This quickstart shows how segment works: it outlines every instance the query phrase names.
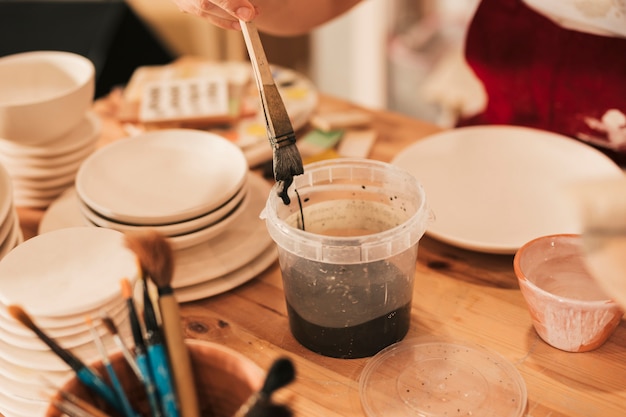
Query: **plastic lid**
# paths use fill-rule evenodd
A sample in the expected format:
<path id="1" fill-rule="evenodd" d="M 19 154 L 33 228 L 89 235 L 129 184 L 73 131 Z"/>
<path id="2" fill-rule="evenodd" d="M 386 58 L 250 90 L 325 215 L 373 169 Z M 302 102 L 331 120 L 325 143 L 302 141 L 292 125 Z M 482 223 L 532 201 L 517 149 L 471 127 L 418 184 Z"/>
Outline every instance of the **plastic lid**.
<path id="1" fill-rule="evenodd" d="M 526 409 L 527 393 L 523 378 L 512 364 L 500 355 L 477 345 L 430 338 L 419 338 L 396 343 L 381 351 L 368 362 L 360 376 L 360 395 L 362 405 L 368 417 L 395 416 L 429 417 L 442 416 L 521 417 Z"/>

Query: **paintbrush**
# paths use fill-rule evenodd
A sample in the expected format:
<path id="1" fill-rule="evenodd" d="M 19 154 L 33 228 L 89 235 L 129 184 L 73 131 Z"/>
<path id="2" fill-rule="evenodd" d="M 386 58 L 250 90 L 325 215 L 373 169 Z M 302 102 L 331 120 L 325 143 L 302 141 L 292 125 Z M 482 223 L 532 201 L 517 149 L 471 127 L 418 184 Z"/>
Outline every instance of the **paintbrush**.
<path id="1" fill-rule="evenodd" d="M 295 369 L 291 360 L 287 358 L 279 358 L 273 363 L 268 371 L 263 385 L 261 389 L 250 397 L 239 409 L 235 414 L 235 417 L 270 416 L 274 406 L 270 403 L 271 397 L 274 392 L 292 382 L 295 377 Z M 284 412 L 285 410 L 282 409 L 273 411 L 280 412 Z"/>
<path id="2" fill-rule="evenodd" d="M 113 338 L 114 342 L 120 350 L 123 356 L 131 369 L 138 379 L 143 382 L 143 376 L 132 354 L 119 334 L 117 327 L 114 322 L 105 312 L 101 311 L 101 317 L 100 318 L 105 327 Z"/>
<path id="3" fill-rule="evenodd" d="M 252 66 L 261 101 L 265 119 L 268 138 L 273 150 L 273 164 L 274 178 L 277 182 L 282 183 L 282 189 L 279 193 L 285 204 L 289 204 L 290 200 L 286 191 L 292 183 L 294 176 L 303 174 L 303 165 L 300 153 L 296 145 L 296 139 L 293 127 L 281 96 L 275 82 L 261 42 L 255 23 L 240 20 L 242 31 Z"/>
<path id="4" fill-rule="evenodd" d="M 132 287 L 129 280 L 125 278 L 120 281 L 121 287 L 122 295 L 126 302 L 131 330 L 134 343 L 134 361 L 140 373 L 140 381 L 144 384 L 149 403 L 151 409 L 152 417 L 161 417 L 162 414 L 158 399 L 153 376 L 148 361 L 143 336 L 143 331 L 137 313 L 132 296 Z"/>
<path id="5" fill-rule="evenodd" d="M 7 309 L 11 316 L 35 333 L 48 347 L 76 373 L 77 377 L 81 382 L 118 411 L 123 412 L 123 408 L 120 403 L 115 392 L 102 378 L 86 365 L 82 361 L 69 351 L 62 348 L 55 340 L 50 337 L 33 322 L 31 318 L 20 306 L 14 305 L 9 305 Z"/>
<path id="6" fill-rule="evenodd" d="M 57 397 L 58 397 L 66 403 L 70 403 L 83 410 L 90 415 L 94 417 L 111 417 L 111 416 L 90 403 L 74 394 L 54 385 L 54 384 L 42 376 L 41 377 L 42 382 L 50 389 L 55 391 Z M 53 398 L 55 396 L 47 396 Z"/>
<path id="7" fill-rule="evenodd" d="M 85 410 L 76 404 L 64 399 L 53 398 L 50 399 L 53 406 L 65 416 L 74 417 L 99 417 Z"/>
<path id="8" fill-rule="evenodd" d="M 200 414 L 193 373 L 190 357 L 184 339 L 178 302 L 176 301 L 171 284 L 174 268 L 174 261 L 171 246 L 163 235 L 153 230 L 146 230 L 141 232 L 127 233 L 126 238 L 127 246 L 134 251 L 146 276 L 152 280 L 158 289 L 158 300 L 163 331 L 174 379 L 174 386 L 177 394 L 182 417 L 199 417 Z"/>
<path id="9" fill-rule="evenodd" d="M 97 330 L 94 326 L 90 316 L 86 316 L 85 321 L 89 328 L 95 345 L 101 356 L 102 363 L 108 375 L 114 390 L 122 406 L 124 416 L 129 417 L 140 417 L 133 409 L 118 377 L 112 366 L 104 345 Z"/>
<path id="10" fill-rule="evenodd" d="M 245 415 L 245 417 L 292 417 L 293 415 L 292 411 L 284 405 L 274 404 L 266 404 L 254 407 L 248 411 Z"/>
<path id="11" fill-rule="evenodd" d="M 140 276 L 143 287 L 143 313 L 145 329 L 145 336 L 144 341 L 151 375 L 153 378 L 158 397 L 161 405 L 161 411 L 165 417 L 177 417 L 180 415 L 173 383 L 171 369 L 168 360 L 167 352 L 163 343 L 163 339 L 150 293 L 145 271 L 137 257 L 141 273 Z M 126 239 L 126 245 L 132 250 L 129 244 L 128 236 Z"/>

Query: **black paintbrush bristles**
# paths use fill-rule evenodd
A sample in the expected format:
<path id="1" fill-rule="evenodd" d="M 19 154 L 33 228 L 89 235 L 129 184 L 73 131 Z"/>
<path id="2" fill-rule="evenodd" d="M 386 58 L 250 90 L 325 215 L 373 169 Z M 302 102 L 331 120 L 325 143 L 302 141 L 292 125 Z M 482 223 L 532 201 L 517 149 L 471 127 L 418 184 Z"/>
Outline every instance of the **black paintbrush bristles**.
<path id="1" fill-rule="evenodd" d="M 290 410 L 282 406 L 272 404 L 271 397 L 274 392 L 292 382 L 295 378 L 295 369 L 292 361 L 287 358 L 278 358 L 272 365 L 268 371 L 263 385 L 260 391 L 252 395 L 236 412 L 235 417 L 267 417 L 274 416 L 273 412 L 278 416 L 291 416 Z"/>

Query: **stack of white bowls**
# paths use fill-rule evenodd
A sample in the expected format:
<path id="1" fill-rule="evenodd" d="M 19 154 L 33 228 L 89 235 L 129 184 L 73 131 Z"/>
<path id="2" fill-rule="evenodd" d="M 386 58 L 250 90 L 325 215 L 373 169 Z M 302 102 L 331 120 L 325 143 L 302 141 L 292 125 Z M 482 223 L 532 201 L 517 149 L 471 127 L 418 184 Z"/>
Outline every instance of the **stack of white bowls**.
<path id="1" fill-rule="evenodd" d="M 22 242 L 23 238 L 18 217 L 15 208 L 13 200 L 13 187 L 11 179 L 5 168 L 0 163 L 0 260 L 16 246 Z"/>
<path id="2" fill-rule="evenodd" d="M 41 394 L 46 385 L 44 379 L 59 386 L 74 373 L 69 366 L 58 357 L 30 330 L 9 314 L 8 305 L 19 305 L 31 318 L 36 325 L 86 364 L 101 359 L 85 318 L 91 317 L 93 325 L 110 353 L 119 350 L 100 319 L 102 313 L 112 319 L 126 343 L 132 345 L 125 299 L 121 296 L 120 279 L 127 278 L 133 283 L 138 275 L 136 257 L 124 244 L 124 237 L 121 233 L 108 229 L 79 227 L 60 230 L 31 238 L 17 247 L 0 261 L 0 413 L 6 417 L 42 417 L 49 401 Z"/>
<path id="3" fill-rule="evenodd" d="M 252 278 L 276 259 L 275 248 L 259 215 L 265 204 L 271 186 L 262 178 L 250 172 L 244 155 L 240 148 L 226 139 L 213 133 L 189 129 L 165 129 L 146 133 L 112 143 L 99 149 L 85 160 L 76 176 L 75 189 L 69 190 L 49 207 L 40 224 L 40 233 L 72 226 L 104 227 L 123 232 L 144 229 L 154 229 L 167 237 L 173 247 L 176 264 L 172 285 L 179 301 L 190 301 L 223 292 Z"/>
<path id="4" fill-rule="evenodd" d="M 46 207 L 66 189 L 72 185 L 79 166 L 83 159 L 94 150 L 102 128 L 98 118 L 90 112 L 95 87 L 95 68 L 91 61 L 77 54 L 58 51 L 35 51 L 11 55 L 0 58 L 0 160 L 14 180 L 14 201 L 17 206 Z"/>

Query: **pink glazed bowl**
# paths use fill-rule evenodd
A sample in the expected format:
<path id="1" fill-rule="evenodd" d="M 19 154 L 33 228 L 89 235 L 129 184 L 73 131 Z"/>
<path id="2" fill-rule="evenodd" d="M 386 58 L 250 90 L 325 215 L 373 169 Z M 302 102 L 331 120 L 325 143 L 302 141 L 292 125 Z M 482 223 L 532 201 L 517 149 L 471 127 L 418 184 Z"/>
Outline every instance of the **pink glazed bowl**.
<path id="1" fill-rule="evenodd" d="M 514 269 L 523 296 L 527 304 L 535 330 L 544 341 L 554 347 L 569 352 L 583 352 L 593 350 L 601 346 L 614 332 L 624 313 L 620 306 L 604 293 L 586 267 L 582 245 L 582 236 L 575 234 L 560 234 L 540 237 L 528 242 L 517 251 L 514 260 Z"/>

